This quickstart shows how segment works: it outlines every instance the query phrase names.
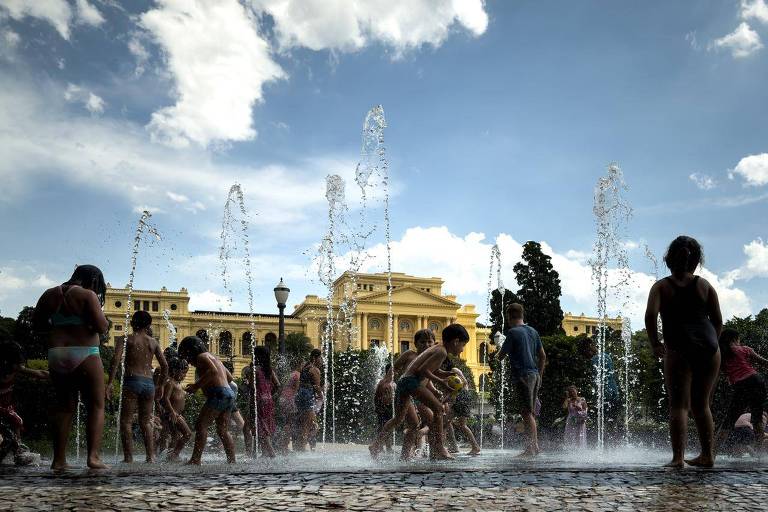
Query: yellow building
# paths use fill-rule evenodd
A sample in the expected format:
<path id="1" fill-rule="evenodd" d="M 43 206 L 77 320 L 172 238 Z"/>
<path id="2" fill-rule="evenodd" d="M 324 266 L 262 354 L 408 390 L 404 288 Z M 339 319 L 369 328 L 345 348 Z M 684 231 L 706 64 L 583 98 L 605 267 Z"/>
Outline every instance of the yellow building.
<path id="1" fill-rule="evenodd" d="M 175 326 L 177 341 L 189 335 L 196 335 L 208 341 L 210 349 L 222 359 L 233 363 L 236 376 L 249 363 L 251 355 L 251 332 L 255 333 L 256 344 L 277 344 L 278 314 L 255 313 L 252 318 L 248 313 L 201 311 L 189 311 L 189 295 L 185 287 L 176 293 L 163 287 L 160 291 L 133 290 L 131 298 L 134 304 L 130 311 L 145 310 L 153 316 L 153 333 L 165 348 L 171 343 L 171 334 L 163 315 L 168 310 L 169 321 Z M 427 278 L 411 276 L 403 273 L 393 273 L 391 294 L 393 318 L 392 338 L 396 354 L 412 348 L 415 331 L 426 328 L 431 329 L 439 341 L 442 328 L 451 323 L 459 323 L 467 329 L 470 340 L 461 356 L 472 370 L 477 381 L 489 368 L 482 364 L 483 352 L 489 348 L 490 329 L 478 323 L 479 314 L 473 304 L 460 305 L 453 295 L 443 294 L 443 280 L 436 277 Z M 390 339 L 388 316 L 389 299 L 387 274 L 382 273 L 353 275 L 345 272 L 334 283 L 334 298 L 332 304 L 334 349 L 343 350 L 350 346 L 354 349 L 368 349 L 374 346 L 387 344 Z M 314 346 L 320 347 L 328 313 L 326 299 L 309 294 L 285 320 L 285 334 L 304 333 Z M 110 338 L 112 343 L 123 336 L 128 295 L 127 289 L 108 286 L 104 311 L 112 323 Z M 562 325 L 567 335 L 594 334 L 599 319 L 566 313 Z M 346 319 L 343 312 L 354 296 L 356 304 L 354 317 Z M 621 318 L 609 320 L 609 326 L 621 330 Z"/>

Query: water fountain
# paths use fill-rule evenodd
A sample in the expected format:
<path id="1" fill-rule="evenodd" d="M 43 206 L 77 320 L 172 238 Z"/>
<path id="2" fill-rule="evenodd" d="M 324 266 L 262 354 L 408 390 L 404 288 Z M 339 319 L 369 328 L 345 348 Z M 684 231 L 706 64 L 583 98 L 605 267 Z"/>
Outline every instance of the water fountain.
<path id="1" fill-rule="evenodd" d="M 169 347 L 174 347 L 177 343 L 177 332 L 176 328 L 170 319 L 171 314 L 170 310 L 166 309 L 163 312 L 163 319 L 165 322 L 168 330 L 169 336 L 168 344 L 169 342 Z"/>
<path id="2" fill-rule="evenodd" d="M 627 282 L 621 279 L 628 279 L 628 259 L 623 237 L 626 225 L 631 215 L 631 208 L 623 196 L 623 192 L 627 190 L 620 167 L 614 162 L 608 166 L 607 175 L 600 178 L 595 189 L 593 212 L 596 223 L 596 237 L 593 248 L 593 255 L 590 261 L 592 272 L 592 279 L 597 283 L 597 315 L 599 319 L 597 338 L 598 362 L 596 370 L 597 406 L 597 449 L 603 451 L 605 444 L 605 384 L 607 375 L 606 358 L 607 313 L 609 286 L 609 263 L 614 262 L 619 270 L 619 282 L 616 287 L 620 287 Z"/>
<path id="3" fill-rule="evenodd" d="M 496 288 L 501 295 L 502 327 L 501 337 L 495 339 L 497 350 L 501 348 L 501 343 L 503 343 L 503 329 L 504 316 L 503 312 L 505 288 L 504 288 L 501 277 L 501 251 L 497 244 L 494 244 L 491 249 L 489 275 L 488 279 L 487 310 L 488 324 L 492 325 L 491 312 L 491 301 L 493 289 L 493 275 L 495 269 L 496 275 Z M 487 379 L 483 378 L 481 383 L 480 404 L 480 436 L 479 443 L 482 450 L 484 438 L 485 386 Z M 502 411 L 502 425 L 504 416 L 504 395 L 505 377 L 504 366 L 502 364 L 500 396 Z M 483 359 L 482 363 L 485 368 L 488 364 L 488 348 L 483 353 Z M 503 428 L 502 426 L 502 447 L 503 447 Z"/>
<path id="4" fill-rule="evenodd" d="M 151 217 L 151 213 L 145 210 L 142 213 L 138 221 L 133 242 L 131 257 L 131 267 L 127 289 L 126 312 L 124 326 L 124 349 L 122 353 L 120 364 L 120 372 L 118 409 L 116 417 L 115 462 L 117 462 L 119 456 L 120 436 L 120 423 L 122 411 L 123 399 L 123 389 L 125 369 L 125 362 L 127 350 L 128 330 L 131 318 L 131 312 L 133 305 L 132 297 L 133 287 L 139 251 L 141 242 L 147 237 L 151 237 L 158 241 L 162 239 L 158 231 L 149 221 Z"/>
<path id="5" fill-rule="evenodd" d="M 248 230 L 248 216 L 241 185 L 236 183 L 231 186 L 225 203 L 222 221 L 221 244 L 219 251 L 219 256 L 223 286 L 232 305 L 233 295 L 229 273 L 229 261 L 236 247 L 237 236 L 239 233 L 242 244 L 248 300 L 249 326 L 253 369 L 252 380 L 254 407 L 254 414 L 252 419 L 254 424 L 254 454 L 258 452 L 259 441 L 258 418 L 258 402 L 257 398 L 255 349 L 256 343 L 254 309 L 254 299 L 252 281 L 252 271 L 250 253 L 250 244 Z"/>

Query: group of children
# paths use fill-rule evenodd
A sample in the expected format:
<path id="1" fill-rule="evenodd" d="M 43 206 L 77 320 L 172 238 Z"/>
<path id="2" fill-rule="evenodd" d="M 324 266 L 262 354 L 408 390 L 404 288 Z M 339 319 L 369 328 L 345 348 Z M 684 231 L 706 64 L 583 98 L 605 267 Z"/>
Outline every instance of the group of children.
<path id="1" fill-rule="evenodd" d="M 470 456 L 480 454 L 480 448 L 466 422 L 471 413 L 471 398 L 466 379 L 459 369 L 452 367 L 449 355 L 456 356 L 460 355 L 469 339 L 466 329 L 459 324 L 451 324 L 442 330 L 442 344 L 436 344 L 433 332 L 427 329 L 416 332 L 414 338 L 415 350 L 404 351 L 394 362 L 394 366 L 387 365 L 385 375 L 377 385 L 374 398 L 378 424 L 377 437 L 369 447 L 372 456 L 376 457 L 385 449 L 391 450 L 393 431 L 404 424 L 401 458 L 405 460 L 410 459 L 425 436 L 428 440 L 430 457 L 434 459 L 453 459 L 450 451 L 457 451 L 454 441 L 450 450 L 445 445 L 455 439 L 452 434 L 454 424 L 471 444 Z"/>

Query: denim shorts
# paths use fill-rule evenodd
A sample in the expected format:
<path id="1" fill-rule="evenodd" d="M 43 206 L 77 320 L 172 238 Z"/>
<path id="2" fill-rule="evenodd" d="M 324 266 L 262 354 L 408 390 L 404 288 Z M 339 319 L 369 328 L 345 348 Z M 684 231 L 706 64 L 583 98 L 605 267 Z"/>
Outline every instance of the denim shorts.
<path id="1" fill-rule="evenodd" d="M 295 405 L 298 413 L 300 414 L 311 410 L 314 406 L 315 401 L 314 392 L 312 388 L 305 387 L 301 387 L 296 395 L 295 400 Z"/>
<path id="2" fill-rule="evenodd" d="M 236 401 L 235 394 L 229 386 L 214 386 L 205 390 L 205 394 L 207 399 L 204 405 L 220 412 L 236 412 Z"/>
<path id="3" fill-rule="evenodd" d="M 129 391 L 140 398 L 150 398 L 154 397 L 155 389 L 154 383 L 152 378 L 140 376 L 125 376 L 123 383 L 123 388 L 125 391 Z"/>

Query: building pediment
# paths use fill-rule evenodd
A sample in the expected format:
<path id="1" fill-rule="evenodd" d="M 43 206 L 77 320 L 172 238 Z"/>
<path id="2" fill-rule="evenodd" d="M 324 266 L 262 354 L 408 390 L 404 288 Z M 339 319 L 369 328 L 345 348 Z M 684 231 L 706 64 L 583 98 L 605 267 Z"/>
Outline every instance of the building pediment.
<path id="1" fill-rule="evenodd" d="M 392 301 L 397 304 L 441 307 L 445 308 L 449 307 L 455 310 L 461 307 L 459 303 L 439 295 L 412 287 L 403 287 L 392 290 Z M 357 300 L 358 304 L 373 303 L 386 303 L 388 300 L 388 293 L 385 289 L 384 291 L 375 292 L 360 296 L 359 295 Z"/>

